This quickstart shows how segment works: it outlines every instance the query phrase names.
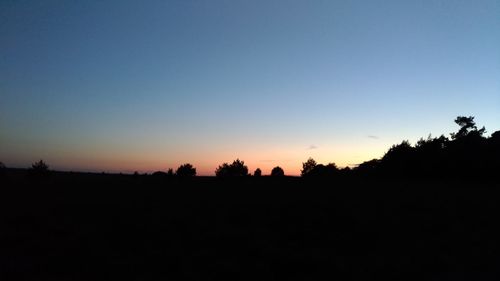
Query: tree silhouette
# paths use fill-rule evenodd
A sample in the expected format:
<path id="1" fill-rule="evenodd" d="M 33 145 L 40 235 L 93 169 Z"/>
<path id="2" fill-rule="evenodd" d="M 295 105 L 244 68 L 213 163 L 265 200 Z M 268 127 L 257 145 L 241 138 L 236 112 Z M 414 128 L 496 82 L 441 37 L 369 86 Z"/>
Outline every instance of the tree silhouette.
<path id="1" fill-rule="evenodd" d="M 341 173 L 344 177 L 346 176 L 350 176 L 352 171 L 353 170 L 349 167 L 347 166 L 341 169 L 340 170 L 340 175 Z"/>
<path id="2" fill-rule="evenodd" d="M 320 164 L 316 165 L 307 175 L 307 176 L 314 177 L 329 177 L 337 175 L 339 171 L 337 167 L 334 163 L 330 163 L 326 165 Z"/>
<path id="3" fill-rule="evenodd" d="M 315 168 L 317 164 L 315 160 L 314 159 L 310 157 L 307 161 L 302 163 L 302 167 L 303 167 L 301 171 L 301 176 L 306 176 L 310 175 L 311 171 Z"/>
<path id="4" fill-rule="evenodd" d="M 172 177 L 175 175 L 173 169 L 171 168 L 170 167 L 167 171 L 167 176 Z"/>
<path id="5" fill-rule="evenodd" d="M 318 171 L 314 174 L 316 174 L 319 176 L 324 176 L 322 177 L 329 176 L 334 176 L 338 174 L 339 170 L 335 163 L 330 163 L 325 166 L 321 165 L 317 165 L 313 171 Z"/>
<path id="6" fill-rule="evenodd" d="M 235 159 L 232 164 L 224 163 L 217 168 L 214 174 L 218 177 L 235 177 L 248 176 L 248 168 L 245 164 L 244 166 L 244 161 L 242 161 L 238 159 Z"/>
<path id="7" fill-rule="evenodd" d="M 31 169 L 36 172 L 47 172 L 49 170 L 49 166 L 42 160 L 38 160 L 40 161 L 33 163 Z"/>
<path id="8" fill-rule="evenodd" d="M 500 131 L 495 131 L 495 132 L 491 134 L 491 140 L 495 141 L 496 142 L 500 141 Z"/>
<path id="9" fill-rule="evenodd" d="M 382 161 L 388 161 L 393 159 L 397 159 L 398 160 L 402 158 L 413 151 L 413 148 L 409 142 L 409 141 L 405 140 L 400 143 L 401 144 L 394 145 L 388 150 L 382 158 Z"/>
<path id="10" fill-rule="evenodd" d="M 410 141 L 404 140 L 399 144 L 391 146 L 387 152 L 384 155 L 381 159 L 383 163 L 390 163 L 397 162 L 397 163 L 406 161 L 411 153 L 413 152 L 413 148 L 409 142 Z"/>
<path id="11" fill-rule="evenodd" d="M 177 168 L 176 173 L 177 176 L 182 177 L 192 177 L 196 176 L 196 168 L 194 168 L 191 164 L 187 163 L 182 165 L 181 165 Z"/>
<path id="12" fill-rule="evenodd" d="M 421 138 L 416 144 L 414 148 L 413 159 L 414 163 L 411 163 L 411 168 L 414 174 L 418 176 L 431 176 L 435 177 L 443 173 L 447 165 L 446 160 L 445 153 L 449 147 L 450 140 L 443 135 L 436 138 L 432 138 L 430 134 L 426 139 Z"/>
<path id="13" fill-rule="evenodd" d="M 449 139 L 443 135 L 437 138 L 432 138 L 430 134 L 426 139 L 420 138 L 417 142 L 415 146 L 416 149 L 417 147 L 417 150 L 421 150 L 425 151 L 429 150 L 436 151 L 442 149 L 444 149 L 449 141 Z"/>
<path id="14" fill-rule="evenodd" d="M 306 161 L 307 162 L 302 163 L 303 168 L 301 171 L 301 176 L 304 177 L 320 177 L 333 176 L 338 174 L 339 170 L 337 167 L 334 163 L 330 163 L 326 165 L 320 164 L 317 163 L 314 159 L 310 158 Z"/>
<path id="15" fill-rule="evenodd" d="M 394 145 L 385 153 L 380 162 L 381 169 L 380 172 L 388 174 L 392 176 L 399 177 L 406 176 L 415 171 L 412 166 L 415 162 L 415 158 L 414 149 L 408 141 L 404 139 L 400 144 Z"/>
<path id="16" fill-rule="evenodd" d="M 355 173 L 359 176 L 365 177 L 369 177 L 376 176 L 380 167 L 380 160 L 378 159 L 371 159 L 373 160 L 366 161 L 360 164 L 354 169 Z"/>
<path id="17" fill-rule="evenodd" d="M 254 172 L 254 176 L 256 177 L 260 177 L 262 173 L 262 172 L 260 168 L 257 168 Z"/>
<path id="18" fill-rule="evenodd" d="M 458 116 L 454 121 L 454 122 L 461 127 L 457 133 L 452 133 L 451 136 L 454 140 L 463 138 L 471 134 L 471 133 L 476 135 L 481 136 L 486 132 L 484 126 L 480 129 L 478 130 L 476 125 L 474 121 L 474 117 L 472 116 L 467 117 L 463 116 Z"/>
<path id="19" fill-rule="evenodd" d="M 284 176 L 284 171 L 281 167 L 277 166 L 273 168 L 271 172 L 271 176 Z"/>

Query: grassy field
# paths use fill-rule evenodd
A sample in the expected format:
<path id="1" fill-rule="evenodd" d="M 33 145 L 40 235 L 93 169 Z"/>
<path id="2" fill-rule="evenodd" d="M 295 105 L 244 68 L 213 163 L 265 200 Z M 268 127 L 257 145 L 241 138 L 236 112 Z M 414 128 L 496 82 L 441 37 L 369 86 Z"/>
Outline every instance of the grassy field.
<path id="1" fill-rule="evenodd" d="M 24 170 L 11 170 L 2 175 L 0 193 L 0 280 L 333 280 L 364 280 L 387 279 L 410 280 L 500 280 L 500 274 L 499 184 L 452 181 L 309 181 L 299 178 L 256 178 L 225 180 L 206 177 L 182 180 L 148 176 L 54 173 L 46 177 L 29 177 Z"/>

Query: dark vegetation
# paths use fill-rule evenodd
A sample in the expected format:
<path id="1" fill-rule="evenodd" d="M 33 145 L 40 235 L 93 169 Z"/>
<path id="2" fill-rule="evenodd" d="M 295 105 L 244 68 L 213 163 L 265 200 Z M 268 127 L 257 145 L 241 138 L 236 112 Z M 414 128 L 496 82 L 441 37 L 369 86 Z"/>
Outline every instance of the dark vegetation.
<path id="1" fill-rule="evenodd" d="M 31 169 L 12 169 L 0 164 L 0 280 L 387 280 L 500 280 L 500 189 L 498 167 L 500 156 L 500 133 L 496 132 L 486 139 L 484 128 L 478 129 L 471 117 L 459 117 L 456 121 L 460 128 L 449 140 L 446 136 L 424 138 L 413 146 L 408 141 L 391 147 L 382 158 L 365 162 L 352 169 L 339 169 L 333 164 L 318 164 L 312 158 L 303 163 L 302 177 L 285 177 L 282 168 L 277 177 L 261 176 L 257 169 L 251 177 L 244 162 L 238 159 L 231 164 L 225 163 L 217 168 L 215 177 L 199 177 L 193 165 L 182 165 L 175 171 L 128 175 L 81 173 L 51 171 L 44 161 L 36 162 Z"/>
<path id="2" fill-rule="evenodd" d="M 38 178 L 39 177 L 46 177 L 50 175 L 49 171 L 49 167 L 43 160 L 39 160 L 38 162 L 33 163 L 30 169 L 29 170 L 29 176 Z"/>
<path id="3" fill-rule="evenodd" d="M 248 166 L 244 165 L 244 161 L 242 161 L 238 159 L 235 159 L 232 164 L 224 163 L 218 167 L 215 171 L 216 178 L 217 177 L 221 178 L 234 177 L 244 177 L 249 176 L 248 170 Z"/>
<path id="4" fill-rule="evenodd" d="M 178 168 L 175 173 L 178 177 L 191 177 L 196 176 L 196 170 L 191 164 L 187 163 L 178 167 Z M 168 174 L 166 175 L 172 175 L 171 171 L 170 171 L 166 173 Z"/>
<path id="5" fill-rule="evenodd" d="M 473 117 L 466 117 L 460 116 L 454 120 L 460 127 L 459 132 L 451 134 L 451 140 L 443 135 L 434 138 L 430 136 L 426 139 L 421 139 L 412 147 L 407 140 L 391 147 L 381 159 L 376 159 L 362 163 L 353 171 L 354 175 L 362 177 L 397 178 L 414 179 L 420 178 L 433 179 L 439 178 L 460 179 L 478 179 L 497 177 L 499 173 L 500 161 L 500 131 L 495 132 L 488 138 L 484 138 L 485 128 L 477 129 Z"/>
<path id="6" fill-rule="evenodd" d="M 330 163 L 326 165 L 321 164 L 317 164 L 315 160 L 311 158 L 310 158 L 305 162 L 303 164 L 303 168 L 301 171 L 301 177 L 316 178 L 333 177 L 339 175 L 339 170 L 335 164 L 334 163 Z M 351 171 L 349 170 L 345 170 L 345 172 Z"/>
<path id="7" fill-rule="evenodd" d="M 271 176 L 285 176 L 284 171 L 281 167 L 277 166 L 273 168 L 271 172 Z"/>
<path id="8" fill-rule="evenodd" d="M 258 177 L 262 176 L 262 172 L 260 168 L 257 168 L 254 172 L 254 176 L 257 177 Z"/>

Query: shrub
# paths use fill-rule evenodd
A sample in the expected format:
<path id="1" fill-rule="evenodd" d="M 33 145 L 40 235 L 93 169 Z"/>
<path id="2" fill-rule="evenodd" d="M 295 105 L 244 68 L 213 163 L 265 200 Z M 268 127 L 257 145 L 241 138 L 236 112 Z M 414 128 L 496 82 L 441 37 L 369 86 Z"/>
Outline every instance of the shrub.
<path id="1" fill-rule="evenodd" d="M 277 166 L 278 167 L 274 167 L 271 172 L 271 176 L 284 176 L 284 171 L 281 167 Z"/>
<path id="2" fill-rule="evenodd" d="M 38 160 L 40 161 L 33 163 L 31 168 L 33 171 L 42 172 L 47 172 L 49 170 L 49 166 L 42 160 Z"/>
<path id="3" fill-rule="evenodd" d="M 42 160 L 40 160 L 32 164 L 30 171 L 31 174 L 37 176 L 47 175 L 49 172 L 49 166 Z"/>
<path id="4" fill-rule="evenodd" d="M 176 175 L 180 177 L 192 177 L 196 176 L 196 168 L 194 168 L 191 164 L 187 163 L 186 164 L 180 165 L 176 171 Z"/>
<path id="5" fill-rule="evenodd" d="M 262 174 L 262 172 L 260 168 L 257 168 L 254 172 L 254 176 L 256 177 L 260 177 Z"/>
<path id="6" fill-rule="evenodd" d="M 235 159 L 232 164 L 224 163 L 217 168 L 214 174 L 218 177 L 235 177 L 248 176 L 248 168 L 245 164 L 244 166 L 244 161 L 242 161 L 238 159 Z"/>

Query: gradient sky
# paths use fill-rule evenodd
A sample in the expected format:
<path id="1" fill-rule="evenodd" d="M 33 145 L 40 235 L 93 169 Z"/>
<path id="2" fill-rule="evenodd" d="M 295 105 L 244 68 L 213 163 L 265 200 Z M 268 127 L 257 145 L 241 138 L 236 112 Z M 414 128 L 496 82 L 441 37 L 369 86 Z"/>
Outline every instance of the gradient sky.
<path id="1" fill-rule="evenodd" d="M 389 146 L 406 139 L 413 143 L 421 137 L 451 133 L 459 128 L 452 122 L 457 115 L 474 115 L 479 126 L 485 126 L 489 134 L 500 129 L 500 1 L 480 1 L 400 1 L 269 1 L 11 1 L 0 1 L 0 161 L 11 167 L 26 167 L 36 160 L 44 159 L 53 169 L 120 172 L 165 170 L 186 162 L 192 163 L 201 175 L 211 175 L 219 164 L 241 158 L 252 171 L 259 166 L 265 175 L 276 165 L 283 167 L 286 174 L 299 175 L 302 162 L 311 156 L 321 163 L 335 162 L 339 166 L 351 165 L 382 156 Z"/>

